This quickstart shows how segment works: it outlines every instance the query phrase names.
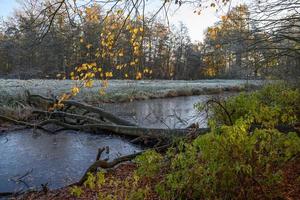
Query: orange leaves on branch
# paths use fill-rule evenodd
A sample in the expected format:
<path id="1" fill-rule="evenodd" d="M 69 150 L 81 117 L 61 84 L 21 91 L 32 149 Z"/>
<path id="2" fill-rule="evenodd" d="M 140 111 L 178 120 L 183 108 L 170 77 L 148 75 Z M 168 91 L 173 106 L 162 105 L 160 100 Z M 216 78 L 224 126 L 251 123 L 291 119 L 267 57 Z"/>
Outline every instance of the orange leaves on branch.
<path id="1" fill-rule="evenodd" d="M 63 102 L 71 98 L 72 94 L 65 93 L 61 95 L 58 99 L 57 103 L 55 103 L 51 108 L 50 106 L 49 111 L 54 111 L 52 110 L 60 109 L 64 107 L 64 103 Z"/>
<path id="2" fill-rule="evenodd" d="M 84 87 L 91 88 L 93 85 L 94 81 L 91 79 L 90 79 L 85 82 L 84 83 Z"/>
<path id="3" fill-rule="evenodd" d="M 218 44 L 214 46 L 218 49 L 222 47 L 220 46 L 222 45 Z"/>
<path id="4" fill-rule="evenodd" d="M 222 21 L 226 21 L 228 18 L 228 16 L 224 15 L 222 16 L 221 17 Z"/>
<path id="5" fill-rule="evenodd" d="M 212 27 L 214 28 L 208 28 L 208 32 L 207 30 L 209 37 L 213 40 L 215 40 L 217 36 L 217 34 L 219 30 L 217 27 Z"/>
<path id="6" fill-rule="evenodd" d="M 135 34 L 137 34 L 139 30 L 138 28 L 134 28 L 132 32 Z"/>
<path id="7" fill-rule="evenodd" d="M 141 72 L 137 72 L 136 75 L 136 80 L 138 80 L 142 79 L 142 73 Z"/>
<path id="8" fill-rule="evenodd" d="M 88 49 L 90 49 L 92 46 L 92 44 L 87 44 L 86 47 Z"/>
<path id="9" fill-rule="evenodd" d="M 73 96 L 76 96 L 79 92 L 80 91 L 79 87 L 76 86 L 72 88 L 71 91 Z"/>
<path id="10" fill-rule="evenodd" d="M 123 57 L 124 55 L 123 51 L 120 51 L 118 55 L 119 57 Z"/>
<path id="11" fill-rule="evenodd" d="M 99 89 L 99 93 L 100 95 L 104 95 L 105 93 L 105 91 L 108 86 L 108 80 L 102 80 L 101 84 L 101 88 Z"/>
<path id="12" fill-rule="evenodd" d="M 107 80 L 113 78 L 114 73 L 120 73 L 124 72 L 124 77 L 129 79 L 129 74 L 139 80 L 143 78 L 143 73 L 148 75 L 152 73 L 152 70 L 146 69 L 141 69 L 141 73 L 137 68 L 142 60 L 140 56 L 143 56 L 143 40 L 145 32 L 145 27 L 143 24 L 144 16 L 137 16 L 134 20 L 130 17 L 126 20 L 126 13 L 121 9 L 115 9 L 108 13 L 102 14 L 99 6 L 95 5 L 92 5 L 82 10 L 82 17 L 88 25 L 99 25 L 101 17 L 105 16 L 101 22 L 101 26 L 99 34 L 99 39 L 97 43 L 91 41 L 90 36 L 84 32 L 80 35 L 79 40 L 80 45 L 76 46 L 83 49 L 82 55 L 86 55 L 89 62 L 76 66 L 74 71 L 70 72 L 70 78 L 76 82 L 76 85 L 71 88 L 70 93 L 71 96 L 76 96 L 80 91 L 80 89 L 84 87 L 89 88 L 94 86 L 94 82 L 97 78 Z M 108 83 L 105 80 L 101 85 L 99 92 L 102 95 Z M 128 42 L 129 45 L 123 45 L 124 42 Z"/>
<path id="13" fill-rule="evenodd" d="M 100 19 L 100 7 L 97 5 L 91 5 L 90 7 L 86 7 L 84 11 L 85 17 L 86 20 L 91 23 L 98 23 Z"/>
<path id="14" fill-rule="evenodd" d="M 207 67 L 204 71 L 204 75 L 205 74 L 208 76 L 212 77 L 216 75 L 217 74 L 215 68 L 211 67 Z"/>
<path id="15" fill-rule="evenodd" d="M 113 77 L 113 73 L 111 72 L 106 72 L 105 74 L 106 78 L 110 78 Z"/>

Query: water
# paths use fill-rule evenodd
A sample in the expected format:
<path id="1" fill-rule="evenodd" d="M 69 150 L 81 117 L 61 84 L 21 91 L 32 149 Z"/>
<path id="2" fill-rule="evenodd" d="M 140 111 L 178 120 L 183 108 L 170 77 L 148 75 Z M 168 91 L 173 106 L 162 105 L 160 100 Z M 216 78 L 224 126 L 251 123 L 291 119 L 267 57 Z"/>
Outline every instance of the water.
<path id="1" fill-rule="evenodd" d="M 190 96 L 186 96 L 170 98 L 158 99 L 153 99 L 114 104 L 108 104 L 102 105 L 103 109 L 104 109 L 118 116 L 128 120 L 134 122 L 140 126 L 144 127 L 155 128 L 184 128 L 193 123 L 197 122 L 201 128 L 207 127 L 207 117 L 205 112 L 199 112 L 195 110 L 194 105 L 199 102 L 202 103 L 206 101 L 211 98 L 225 98 L 233 95 L 237 93 L 227 93 L 222 93 L 222 95 L 212 95 Z"/>
<path id="2" fill-rule="evenodd" d="M 18 191 L 21 189 L 28 189 L 28 187 L 39 186 L 48 183 L 50 188 L 58 188 L 72 183 L 78 181 L 85 171 L 95 160 L 98 148 L 102 147 L 109 146 L 110 150 L 109 154 L 103 153 L 103 158 L 113 159 L 122 155 L 131 154 L 140 150 L 140 148 L 131 144 L 127 141 L 121 138 L 102 135 L 96 135 L 85 133 L 72 131 L 62 132 L 55 135 L 43 133 L 36 134 L 29 130 L 14 132 L 0 135 L 0 192 L 11 191 Z M 12 179 L 17 179 L 28 172 L 30 173 L 23 180 L 25 181 L 18 183 Z"/>
<path id="3" fill-rule="evenodd" d="M 110 160 L 120 156 L 130 154 L 142 149 L 129 143 L 126 139 L 104 135 L 98 135 L 73 131 L 66 131 L 54 135 L 44 133 L 36 134 L 29 130 L 13 132 L 0 135 L 0 192 L 13 191 L 17 191 L 31 187 L 36 187 L 48 183 L 49 188 L 58 188 L 70 184 L 79 180 L 85 171 L 95 159 L 99 147 L 110 146 L 110 154 L 105 154 L 103 158 L 108 157 Z M 146 100 L 115 104 L 108 104 L 102 105 L 104 109 L 113 113 L 120 117 L 136 122 L 139 125 L 145 127 L 170 128 L 183 128 L 194 122 L 198 122 L 201 127 L 207 127 L 206 114 L 195 111 L 194 104 L 200 102 L 204 102 L 210 98 L 218 98 L 218 95 L 203 95 L 201 96 L 179 97 L 171 98 Z M 25 182 L 15 181 L 26 173 L 30 173 L 22 179 Z M 233 95 L 232 93 L 223 93 L 222 97 Z"/>

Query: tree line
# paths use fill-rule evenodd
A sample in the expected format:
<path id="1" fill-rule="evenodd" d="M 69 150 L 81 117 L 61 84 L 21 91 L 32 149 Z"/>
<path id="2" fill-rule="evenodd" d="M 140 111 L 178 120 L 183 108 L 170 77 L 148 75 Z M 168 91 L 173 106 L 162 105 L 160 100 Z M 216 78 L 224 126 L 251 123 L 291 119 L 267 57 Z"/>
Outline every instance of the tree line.
<path id="1" fill-rule="evenodd" d="M 115 7 L 110 14 L 99 4 L 94 3 L 85 7 L 79 11 L 80 15 L 72 17 L 69 12 L 59 12 L 60 6 L 53 1 L 51 5 L 39 0 L 26 0 L 13 16 L 1 22 L 0 29 L 0 76 L 7 78 L 56 78 L 77 79 L 81 76 L 86 76 L 87 69 L 95 72 L 88 75 L 103 79 L 115 78 L 120 79 L 191 79 L 214 78 L 263 78 L 267 76 L 286 77 L 299 77 L 300 51 L 299 37 L 300 31 L 299 9 L 300 5 L 298 1 L 288 3 L 282 0 L 275 0 L 276 4 L 258 2 L 251 7 L 244 5 L 238 5 L 220 18 L 214 26 L 208 28 L 203 42 L 195 43 L 191 42 L 187 27 L 181 23 L 177 26 L 170 26 L 160 22 L 161 20 L 152 16 L 136 15 L 132 17 L 123 10 Z M 45 26 L 45 20 L 51 21 L 51 26 Z"/>

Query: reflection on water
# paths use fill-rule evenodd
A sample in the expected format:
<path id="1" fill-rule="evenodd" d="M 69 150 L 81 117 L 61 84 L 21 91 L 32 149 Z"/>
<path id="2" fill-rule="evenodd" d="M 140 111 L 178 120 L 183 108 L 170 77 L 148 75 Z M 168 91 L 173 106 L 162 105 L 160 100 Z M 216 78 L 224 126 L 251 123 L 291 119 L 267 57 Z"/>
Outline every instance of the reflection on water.
<path id="1" fill-rule="evenodd" d="M 94 135 L 86 133 L 77 133 L 74 131 L 62 132 L 56 135 L 44 134 L 33 134 L 31 130 L 14 132 L 0 136 L 0 192 L 9 191 L 17 191 L 22 188 L 26 189 L 31 186 L 39 186 L 48 182 L 50 188 L 57 188 L 75 182 L 79 179 L 90 164 L 95 160 L 98 148 L 106 146 L 110 147 L 110 154 L 103 154 L 104 158 L 114 159 L 116 157 L 133 153 L 141 149 L 120 138 L 101 135 Z M 23 182 L 16 183 L 18 178 L 27 173 L 31 173 L 25 177 Z"/>
<path id="2" fill-rule="evenodd" d="M 198 122 L 200 127 L 206 127 L 207 125 L 206 113 L 202 112 L 202 113 L 197 112 L 194 108 L 194 104 L 200 102 L 204 102 L 211 98 L 223 98 L 229 96 L 234 95 L 234 93 L 222 93 L 222 95 L 210 95 L 192 96 L 158 99 L 152 99 L 140 101 L 136 101 L 124 103 L 112 104 L 107 104 L 103 105 L 104 109 L 117 115 L 118 116 L 128 120 L 136 122 L 139 125 L 144 127 L 159 128 L 182 128 L 186 127 L 192 123 Z"/>

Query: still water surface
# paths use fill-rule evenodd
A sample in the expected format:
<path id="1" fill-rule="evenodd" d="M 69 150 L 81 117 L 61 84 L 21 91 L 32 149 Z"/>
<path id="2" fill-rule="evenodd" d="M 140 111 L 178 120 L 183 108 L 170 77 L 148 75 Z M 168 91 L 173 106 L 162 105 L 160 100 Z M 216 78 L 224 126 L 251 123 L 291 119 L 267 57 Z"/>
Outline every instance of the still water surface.
<path id="1" fill-rule="evenodd" d="M 28 187 L 38 187 L 42 184 L 48 183 L 49 188 L 58 188 L 72 183 L 78 181 L 90 164 L 94 162 L 98 147 L 109 146 L 110 151 L 102 157 L 112 159 L 119 156 L 130 154 L 141 150 L 141 147 L 133 145 L 127 140 L 123 138 L 98 134 L 99 135 L 73 131 L 69 131 L 61 132 L 57 134 L 35 133 L 30 129 L 2 134 L 0 136 L 0 192 L 13 191 L 18 191 L 21 189 L 28 189 Z M 212 97 L 218 98 L 218 95 L 202 95 L 200 96 L 180 97 L 129 102 L 128 103 L 110 104 L 103 105 L 104 109 L 113 113 L 120 117 L 130 120 L 144 127 L 171 128 L 182 128 L 187 126 L 193 122 L 198 122 L 201 127 L 206 127 L 207 123 L 205 114 L 196 112 L 193 105 L 198 102 L 203 102 Z M 17 179 L 21 177 L 27 173 L 29 174 L 19 181 Z M 233 93 L 223 94 L 223 98 L 230 95 Z"/>

